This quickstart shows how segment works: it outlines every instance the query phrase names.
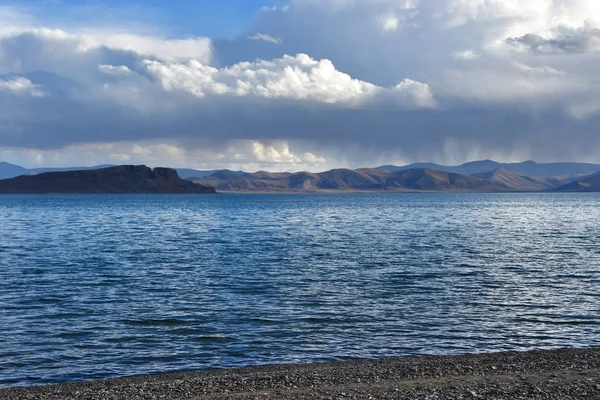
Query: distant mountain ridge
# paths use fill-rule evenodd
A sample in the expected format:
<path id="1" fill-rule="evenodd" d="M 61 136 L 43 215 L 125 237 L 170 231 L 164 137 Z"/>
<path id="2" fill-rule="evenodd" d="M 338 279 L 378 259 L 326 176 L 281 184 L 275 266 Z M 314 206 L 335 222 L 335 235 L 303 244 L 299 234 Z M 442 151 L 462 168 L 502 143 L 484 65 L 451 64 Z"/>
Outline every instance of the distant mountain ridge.
<path id="1" fill-rule="evenodd" d="M 541 191 L 555 188 L 566 183 L 566 181 L 556 178 L 544 178 L 525 175 L 503 169 L 495 169 L 497 170 L 471 175 L 479 178 L 487 180 L 493 183 L 499 184 L 516 191 Z"/>
<path id="2" fill-rule="evenodd" d="M 600 171 L 600 164 L 576 163 L 537 163 L 533 161 L 527 161 L 519 163 L 500 163 L 490 160 L 484 160 L 466 163 L 458 166 L 448 166 L 430 163 L 419 163 L 402 166 L 386 165 L 377 168 L 390 171 L 395 171 L 419 168 L 428 168 L 466 175 L 471 175 L 480 174 L 500 169 L 524 175 L 533 176 L 544 178 L 562 177 L 569 178 L 574 178 L 595 173 Z"/>
<path id="3" fill-rule="evenodd" d="M 5 162 L 0 162 L 0 179 L 6 179 L 11 178 L 22 175 L 26 175 L 28 173 L 28 169 L 22 167 L 17 165 L 12 164 Z"/>
<path id="4" fill-rule="evenodd" d="M 600 192 L 600 173 L 596 173 L 584 178 L 570 183 L 562 186 L 555 189 L 555 191 L 560 192 Z"/>
<path id="5" fill-rule="evenodd" d="M 115 165 L 107 164 L 84 167 L 65 167 L 43 168 L 26 168 L 5 162 L 0 162 L 0 179 L 8 179 L 23 175 L 34 175 L 49 172 L 63 172 L 68 171 L 91 170 L 113 167 Z M 185 168 L 176 168 L 178 175 L 183 179 L 200 179 L 220 171 L 221 170 L 201 170 Z M 236 171 L 237 174 L 244 174 L 244 171 Z"/>
<path id="6" fill-rule="evenodd" d="M 216 193 L 215 189 L 180 178 L 175 170 L 167 168 L 159 168 L 151 169 L 145 166 L 124 165 L 92 170 L 84 170 L 57 172 L 49 172 L 36 175 L 24 175 L 0 181 L 0 193 L 7 194 L 125 194 L 129 193 L 192 194 L 212 194 Z"/>
<path id="7" fill-rule="evenodd" d="M 217 170 L 201 170 L 185 168 L 176 168 L 177 173 L 182 179 L 186 179 L 190 180 L 195 179 L 201 179 L 205 177 L 209 176 L 218 172 L 227 171 L 231 172 L 239 176 L 246 174 L 242 171 Z"/>
<path id="8" fill-rule="evenodd" d="M 341 169 L 336 169 L 319 173 L 300 172 L 296 173 L 268 173 L 264 172 L 250 173 L 240 176 L 215 174 L 194 182 L 215 187 L 219 191 L 240 192 L 318 192 L 341 191 L 371 191 L 426 192 L 444 191 L 467 192 L 493 192 L 510 190 L 506 186 L 479 178 L 430 169 L 415 169 L 392 172 L 378 169 L 361 169 L 357 170 Z"/>
<path id="9" fill-rule="evenodd" d="M 100 165 L 85 167 L 66 167 L 62 168 L 58 167 L 54 168 L 33 168 L 29 169 L 16 165 L 5 162 L 0 162 L 0 179 L 8 179 L 24 175 L 35 175 L 43 173 L 52 172 L 81 171 L 79 170 L 95 170 L 115 166 L 107 164 L 105 165 Z"/>

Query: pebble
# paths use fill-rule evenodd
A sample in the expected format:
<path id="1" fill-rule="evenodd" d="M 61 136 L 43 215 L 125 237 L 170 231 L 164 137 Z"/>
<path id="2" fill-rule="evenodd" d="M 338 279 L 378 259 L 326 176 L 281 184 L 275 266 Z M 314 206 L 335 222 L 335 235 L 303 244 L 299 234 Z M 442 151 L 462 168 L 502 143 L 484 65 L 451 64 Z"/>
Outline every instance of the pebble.
<path id="1" fill-rule="evenodd" d="M 431 357 L 411 357 L 396 359 L 369 360 L 293 365 L 280 365 L 179 374 L 159 375 L 102 381 L 93 381 L 34 387 L 0 389 L 0 400 L 61 400 L 65 399 L 82 400 L 104 400 L 225 399 L 387 399 L 544 399 L 568 400 L 573 399 L 600 399 L 600 349 L 564 349 L 560 350 Z"/>

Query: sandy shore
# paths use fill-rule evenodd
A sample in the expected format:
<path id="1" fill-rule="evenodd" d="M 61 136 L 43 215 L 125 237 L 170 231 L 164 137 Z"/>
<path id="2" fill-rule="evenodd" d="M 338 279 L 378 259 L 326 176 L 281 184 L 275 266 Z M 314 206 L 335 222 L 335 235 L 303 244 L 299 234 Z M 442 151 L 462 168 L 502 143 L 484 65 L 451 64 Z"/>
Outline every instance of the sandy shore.
<path id="1" fill-rule="evenodd" d="M 520 353 L 496 353 L 479 355 L 423 357 L 297 365 L 270 366 L 130 378 L 104 381 L 94 381 L 35 387 L 0 389 L 0 399 L 265 399 L 563 399 L 600 399 L 600 349 L 540 351 Z"/>

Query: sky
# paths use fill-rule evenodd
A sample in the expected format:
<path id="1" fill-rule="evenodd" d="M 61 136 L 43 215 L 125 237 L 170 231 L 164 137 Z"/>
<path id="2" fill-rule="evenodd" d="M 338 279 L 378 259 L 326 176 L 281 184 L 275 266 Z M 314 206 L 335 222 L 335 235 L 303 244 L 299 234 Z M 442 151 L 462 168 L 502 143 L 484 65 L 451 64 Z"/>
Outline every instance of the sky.
<path id="1" fill-rule="evenodd" d="M 482 158 L 512 163 L 532 159 L 539 162 L 572 161 L 600 163 L 600 3 L 596 0 L 247 0 L 132 0 L 50 0 L 0 1 L 0 160 L 30 167 L 111 164 L 139 164 L 206 169 L 317 171 L 333 168 L 353 168 L 427 161 L 454 165 Z"/>

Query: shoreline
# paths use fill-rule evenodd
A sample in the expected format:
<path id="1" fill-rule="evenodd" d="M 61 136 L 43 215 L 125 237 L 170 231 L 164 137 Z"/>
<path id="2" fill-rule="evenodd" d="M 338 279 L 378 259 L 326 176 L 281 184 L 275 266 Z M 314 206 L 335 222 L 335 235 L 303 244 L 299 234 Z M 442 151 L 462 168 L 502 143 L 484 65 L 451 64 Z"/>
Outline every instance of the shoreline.
<path id="1" fill-rule="evenodd" d="M 222 190 L 217 192 L 217 194 L 228 195 L 253 194 L 260 195 L 309 195 L 348 194 L 526 194 L 533 193 L 538 194 L 575 193 L 595 193 L 593 192 L 559 192 L 539 191 L 535 192 L 519 191 L 499 191 L 495 192 L 487 191 L 471 191 L 465 190 L 461 191 L 455 190 L 397 190 L 323 190 L 311 192 L 293 191 L 274 191 L 270 192 L 266 191 L 244 191 Z"/>
<path id="2" fill-rule="evenodd" d="M 581 399 L 600 398 L 600 348 L 587 349 L 571 349 L 442 356 L 429 356 L 288 365 L 277 365 L 206 371 L 194 373 L 180 373 L 123 378 L 101 381 L 86 381 L 43 386 L 0 388 L 0 399 L 202 399 L 378 399 Z"/>

